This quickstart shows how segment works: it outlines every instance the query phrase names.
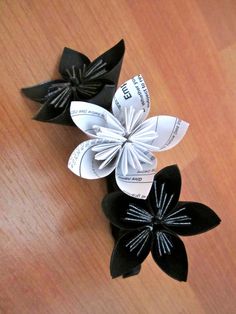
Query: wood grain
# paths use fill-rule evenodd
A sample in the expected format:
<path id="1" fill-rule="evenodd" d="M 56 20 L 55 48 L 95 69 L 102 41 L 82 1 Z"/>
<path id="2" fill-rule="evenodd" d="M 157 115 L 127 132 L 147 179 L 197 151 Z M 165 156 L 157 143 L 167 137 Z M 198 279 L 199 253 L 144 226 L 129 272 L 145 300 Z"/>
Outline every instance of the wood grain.
<path id="1" fill-rule="evenodd" d="M 110 0 L 92 1 L 58 0 L 1 0 L 0 5 L 0 131 L 1 163 L 0 178 L 1 182 L 0 197 L 0 312 L 4 314 L 125 313 L 216 314 L 233 314 L 236 310 L 236 232 L 235 170 L 236 152 L 235 140 L 236 96 L 236 9 L 234 0 L 179 0 L 121 1 Z M 83 52 L 93 59 L 122 38 L 126 40 L 126 51 L 120 83 L 141 72 L 150 90 L 152 106 L 151 114 L 166 114 L 179 116 L 192 124 L 184 141 L 176 149 L 158 154 L 159 168 L 177 162 L 182 171 L 183 181 L 182 200 L 196 200 L 213 207 L 222 219 L 221 226 L 204 235 L 184 238 L 189 258 L 189 278 L 187 283 L 179 283 L 170 279 L 158 269 L 150 256 L 145 262 L 140 275 L 126 280 L 119 279 L 111 280 L 109 273 L 109 260 L 113 244 L 108 225 L 99 204 L 106 192 L 104 181 L 87 181 L 74 176 L 66 167 L 68 158 L 73 149 L 85 138 L 78 129 L 33 121 L 31 117 L 39 107 L 20 95 L 19 89 L 57 76 L 57 66 L 63 47 L 67 46 Z"/>

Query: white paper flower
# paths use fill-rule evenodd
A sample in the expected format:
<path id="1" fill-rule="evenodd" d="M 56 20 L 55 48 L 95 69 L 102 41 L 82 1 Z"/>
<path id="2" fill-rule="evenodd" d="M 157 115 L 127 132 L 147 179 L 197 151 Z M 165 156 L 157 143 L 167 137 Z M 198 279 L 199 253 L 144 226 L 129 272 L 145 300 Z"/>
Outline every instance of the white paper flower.
<path id="1" fill-rule="evenodd" d="M 136 198 L 146 199 L 151 188 L 156 169 L 157 160 L 151 152 L 157 152 L 167 150 L 178 144 L 184 136 L 188 128 L 189 124 L 175 117 L 163 115 L 150 118 L 144 121 L 148 114 L 150 109 L 150 99 L 147 87 L 141 75 L 138 75 L 124 83 L 116 92 L 112 102 L 112 114 L 101 107 L 92 104 L 79 101 L 73 101 L 70 108 L 71 116 L 75 124 L 90 137 L 93 138 L 80 144 L 73 152 L 70 157 L 68 164 L 69 169 L 77 175 L 89 179 L 95 179 L 107 176 L 115 169 L 116 182 L 120 189 L 127 194 Z"/>

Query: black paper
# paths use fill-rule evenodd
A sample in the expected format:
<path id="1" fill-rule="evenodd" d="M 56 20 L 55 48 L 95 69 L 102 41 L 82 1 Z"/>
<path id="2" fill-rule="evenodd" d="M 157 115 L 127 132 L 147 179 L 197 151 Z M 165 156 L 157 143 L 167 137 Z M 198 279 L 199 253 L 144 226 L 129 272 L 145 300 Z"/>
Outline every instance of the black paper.
<path id="1" fill-rule="evenodd" d="M 120 191 L 115 179 L 115 175 L 114 172 L 106 178 L 108 194 L 116 191 Z M 116 244 L 119 239 L 125 232 L 125 230 L 123 229 L 121 229 L 113 224 L 110 223 L 111 232 L 114 239 L 114 243 Z M 130 270 L 126 270 L 126 271 L 122 273 L 123 278 L 127 278 L 136 275 L 138 275 L 141 270 L 141 264 L 131 268 Z"/>
<path id="2" fill-rule="evenodd" d="M 116 230 L 116 243 L 112 254 L 110 267 L 111 275 L 113 278 L 123 275 L 140 266 L 151 251 L 153 258 L 156 263 L 166 274 L 175 279 L 181 281 L 187 281 L 188 265 L 187 254 L 183 243 L 178 235 L 194 235 L 205 232 L 215 227 L 220 223 L 220 219 L 213 210 L 203 204 L 194 202 L 178 202 L 179 198 L 181 186 L 181 176 L 178 168 L 175 164 L 165 168 L 155 175 L 153 184 L 147 200 L 142 200 L 133 198 L 116 189 L 111 176 L 109 183 L 109 190 L 113 186 L 116 191 L 108 194 L 103 200 L 103 209 L 105 214 Z"/>
<path id="3" fill-rule="evenodd" d="M 30 87 L 22 88 L 23 94 L 32 100 L 43 104 L 39 111 L 35 116 L 34 119 L 45 122 L 50 122 L 68 125 L 74 125 L 70 115 L 70 103 L 77 100 L 89 102 L 103 107 L 109 110 L 116 89 L 122 64 L 125 48 L 124 42 L 123 40 L 97 58 L 92 62 L 83 54 L 68 48 L 64 48 L 59 67 L 59 71 L 61 75 L 61 79 L 49 81 Z"/>

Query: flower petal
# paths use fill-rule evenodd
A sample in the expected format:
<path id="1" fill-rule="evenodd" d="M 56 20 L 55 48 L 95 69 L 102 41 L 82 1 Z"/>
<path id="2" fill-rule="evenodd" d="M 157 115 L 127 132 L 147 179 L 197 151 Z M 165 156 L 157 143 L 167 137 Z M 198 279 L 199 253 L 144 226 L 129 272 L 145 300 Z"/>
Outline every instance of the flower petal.
<path id="1" fill-rule="evenodd" d="M 110 226 L 113 238 L 114 238 L 115 242 L 116 243 L 122 235 L 126 233 L 128 231 L 124 231 L 124 229 L 121 229 L 111 224 L 110 225 Z M 127 278 L 136 275 L 138 275 L 141 270 L 141 265 L 139 264 L 126 273 L 123 273 L 123 278 Z"/>
<path id="2" fill-rule="evenodd" d="M 140 264 L 136 266 L 126 273 L 123 273 L 123 278 L 126 278 L 137 275 L 140 273 L 141 269 L 141 265 Z"/>
<path id="3" fill-rule="evenodd" d="M 157 159 L 153 156 L 150 157 L 151 162 L 150 164 L 146 163 L 142 164 L 142 166 L 143 170 L 139 170 L 133 169 L 130 166 L 128 169 L 128 173 L 124 176 L 121 168 L 122 162 L 122 155 L 121 157 L 117 167 L 116 168 L 116 181 L 119 188 L 125 193 L 135 198 L 146 199 L 150 191 L 155 173 L 155 169 L 157 164 Z"/>
<path id="4" fill-rule="evenodd" d="M 143 78 L 141 75 L 138 75 L 122 84 L 117 90 L 113 99 L 112 104 L 112 110 L 115 117 L 120 120 L 124 120 L 124 108 L 126 107 L 128 108 L 132 106 L 136 111 L 136 112 L 140 110 L 143 111 L 141 122 L 146 118 L 149 112 L 150 108 L 150 98 L 148 90 Z"/>
<path id="5" fill-rule="evenodd" d="M 85 63 L 86 65 L 90 64 L 90 60 L 83 54 L 81 53 L 66 47 L 65 47 L 62 54 L 59 67 L 59 71 L 61 75 L 65 78 L 69 77 L 68 76 L 67 72 L 65 71 L 72 68 L 72 66 L 77 66 L 75 67 L 81 68 Z"/>
<path id="6" fill-rule="evenodd" d="M 110 221 L 114 225 L 122 229 L 137 229 L 142 227 L 148 224 L 148 221 L 143 218 L 147 217 L 147 219 L 149 215 L 147 207 L 147 203 L 143 200 L 139 199 L 135 199 L 125 194 L 120 191 L 117 191 L 106 195 L 103 200 L 102 203 L 103 210 L 106 216 Z M 130 207 L 132 209 L 131 216 L 127 214 Z"/>
<path id="7" fill-rule="evenodd" d="M 50 81 L 42 82 L 42 83 L 32 86 L 24 88 L 21 89 L 24 95 L 31 99 L 31 100 L 36 101 L 41 103 L 45 102 L 46 99 L 44 98 L 48 95 L 49 91 L 49 89 L 53 84 L 62 83 L 65 81 L 61 80 L 52 80 Z"/>
<path id="8" fill-rule="evenodd" d="M 104 141 L 100 139 L 89 140 L 84 142 L 78 146 L 72 153 L 69 159 L 68 163 L 68 167 L 72 172 L 81 177 L 88 179 L 95 179 L 105 177 L 111 173 L 115 168 L 117 162 L 115 158 L 108 164 L 103 169 L 99 169 L 101 162 L 95 159 L 96 152 L 93 151 L 92 148 L 100 144 L 104 143 Z"/>
<path id="9" fill-rule="evenodd" d="M 172 230 L 178 234 L 186 236 L 194 235 L 205 232 L 215 227 L 220 224 L 220 219 L 212 209 L 205 205 L 200 203 L 192 202 L 179 202 L 173 211 L 170 212 L 168 216 L 164 217 L 167 223 L 168 228 Z"/>
<path id="10" fill-rule="evenodd" d="M 129 272 L 143 262 L 149 253 L 150 251 L 152 240 L 151 233 L 149 228 L 145 228 L 135 231 L 131 231 L 124 234 L 117 242 L 112 253 L 110 266 L 111 276 L 114 278 Z"/>
<path id="11" fill-rule="evenodd" d="M 92 64 L 97 63 L 100 59 L 107 64 L 106 67 L 106 73 L 100 77 L 104 80 L 108 80 L 114 83 L 116 87 L 118 80 L 122 63 L 125 50 L 125 47 L 124 40 L 121 40 L 121 41 L 104 53 L 97 58 L 92 62 Z"/>
<path id="12" fill-rule="evenodd" d="M 95 104 L 104 108 L 108 110 L 110 109 L 113 97 L 116 89 L 116 85 L 114 84 L 105 84 L 101 90 L 93 97 L 87 100 L 88 101 L 93 104 Z"/>
<path id="13" fill-rule="evenodd" d="M 55 123 L 67 125 L 74 125 L 74 124 L 70 116 L 68 106 L 69 106 L 69 102 L 68 105 L 63 108 L 54 108 L 54 107 L 47 104 L 44 104 L 33 118 L 33 119 L 38 121 Z"/>
<path id="14" fill-rule="evenodd" d="M 185 247 L 181 239 L 175 235 L 174 235 L 169 232 L 163 230 L 163 231 L 158 232 L 154 238 L 152 248 L 151 250 L 153 258 L 159 267 L 167 274 L 173 278 L 182 281 L 187 281 L 188 266 L 188 262 Z"/>
<path id="15" fill-rule="evenodd" d="M 155 214 L 161 218 L 166 217 L 171 210 L 175 207 L 178 201 L 180 193 L 181 187 L 181 175 L 177 165 L 173 165 L 164 168 L 155 175 L 154 180 L 149 196 L 150 203 L 153 210 Z"/>
<path id="16" fill-rule="evenodd" d="M 156 140 L 158 136 L 156 128 L 156 123 L 155 119 L 150 118 L 152 119 L 148 119 L 140 124 L 133 130 L 131 136 L 130 134 L 129 140 L 139 146 L 144 148 L 144 147 L 150 151 L 158 151 L 158 147 L 154 146 L 153 144 Z"/>
<path id="17" fill-rule="evenodd" d="M 95 133 L 94 126 L 108 127 L 113 129 L 118 128 L 122 128 L 118 120 L 109 112 L 105 109 L 93 104 L 85 102 L 79 101 L 72 101 L 71 104 L 70 111 L 71 117 L 73 121 L 77 126 L 79 128 L 89 136 L 96 137 Z"/>
<path id="18" fill-rule="evenodd" d="M 178 144 L 183 138 L 186 133 L 189 126 L 189 123 L 186 122 L 176 117 L 168 116 L 164 115 L 160 115 L 160 116 L 153 117 L 143 122 L 142 127 L 144 127 L 149 124 L 154 126 L 153 127 L 153 128 L 157 134 L 157 135 L 156 139 L 151 141 L 151 145 L 156 147 L 155 151 L 164 151 L 170 149 Z"/>

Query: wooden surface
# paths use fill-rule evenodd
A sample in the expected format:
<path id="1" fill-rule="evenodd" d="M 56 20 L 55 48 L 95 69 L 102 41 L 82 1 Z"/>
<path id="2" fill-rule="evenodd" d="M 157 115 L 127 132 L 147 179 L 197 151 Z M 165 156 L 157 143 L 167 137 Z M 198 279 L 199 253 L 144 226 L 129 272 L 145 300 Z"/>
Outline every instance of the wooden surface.
<path id="1" fill-rule="evenodd" d="M 1 149 L 0 192 L 0 312 L 6 314 L 119 313 L 136 314 L 169 313 L 190 314 L 213 313 L 232 314 L 236 312 L 236 234 L 235 171 L 236 66 L 236 0 L 140 0 L 98 1 L 0 0 L 0 7 L 0 145 Z M 143 74 L 150 91 L 152 106 L 151 115 L 164 114 L 175 115 L 190 122 L 191 126 L 183 142 L 176 149 L 158 154 L 159 168 L 175 163 L 181 168 L 183 180 L 182 200 L 195 200 L 207 204 L 215 210 L 223 221 L 219 228 L 203 235 L 184 238 L 189 258 L 189 275 L 187 283 L 179 283 L 171 279 L 159 270 L 150 256 L 145 262 L 140 275 L 126 280 L 121 279 L 111 280 L 109 273 L 109 261 L 113 243 L 107 222 L 100 208 L 100 203 L 106 192 L 104 181 L 89 181 L 78 178 L 67 169 L 67 160 L 73 149 L 85 138 L 78 129 L 33 121 L 30 117 L 37 111 L 38 105 L 24 98 L 19 91 L 21 87 L 31 85 L 57 76 L 57 66 L 63 47 L 67 46 L 83 52 L 93 59 L 122 38 L 126 40 L 126 51 L 120 83 L 139 73 Z"/>

